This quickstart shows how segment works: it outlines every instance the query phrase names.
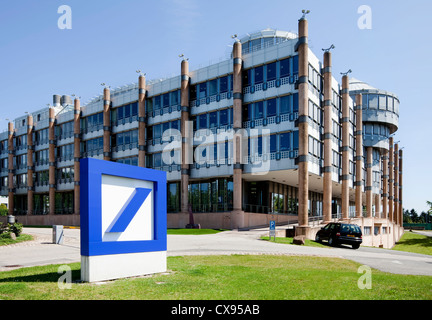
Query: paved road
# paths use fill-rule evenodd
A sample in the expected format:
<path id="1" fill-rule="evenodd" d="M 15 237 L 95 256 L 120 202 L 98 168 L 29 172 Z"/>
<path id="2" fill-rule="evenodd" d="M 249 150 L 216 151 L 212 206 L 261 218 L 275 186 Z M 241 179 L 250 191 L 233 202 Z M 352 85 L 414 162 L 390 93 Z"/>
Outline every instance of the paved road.
<path id="1" fill-rule="evenodd" d="M 401 274 L 428 275 L 432 276 L 432 256 L 375 248 L 362 247 L 354 251 L 351 247 L 325 248 L 320 248 L 278 244 L 266 241 L 259 240 L 260 235 L 267 235 L 268 231 L 264 230 L 238 231 L 234 230 L 211 235 L 168 235 L 168 256 L 193 255 L 242 254 L 264 254 L 305 255 L 335 257 L 350 259 L 382 271 Z M 68 263 L 80 261 L 79 229 L 64 229 L 65 240 L 63 245 L 52 244 L 52 229 L 25 228 L 24 233 L 35 235 L 35 241 L 0 247 L 0 271 L 14 269 L 6 266 L 27 266 Z"/>

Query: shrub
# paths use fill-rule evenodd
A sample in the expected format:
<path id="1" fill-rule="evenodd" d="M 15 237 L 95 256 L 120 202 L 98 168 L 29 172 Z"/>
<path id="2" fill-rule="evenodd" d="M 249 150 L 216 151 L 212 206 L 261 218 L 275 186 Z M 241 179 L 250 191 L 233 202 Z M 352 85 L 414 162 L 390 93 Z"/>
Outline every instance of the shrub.
<path id="1" fill-rule="evenodd" d="M 7 231 L 4 232 L 0 234 L 0 239 L 12 239 L 11 233 L 13 232 Z"/>
<path id="2" fill-rule="evenodd" d="M 9 228 L 10 232 L 13 232 L 16 236 L 17 237 L 21 234 L 23 227 L 24 226 L 20 223 L 17 223 L 17 222 L 12 225 L 9 224 Z"/>
<path id="3" fill-rule="evenodd" d="M 0 216 L 7 216 L 8 214 L 8 210 L 6 205 L 4 204 L 0 204 Z"/>
<path id="4" fill-rule="evenodd" d="M 0 236 L 3 236 L 3 234 L 5 238 L 8 239 L 10 238 L 10 234 L 13 233 L 18 237 L 21 233 L 22 232 L 23 226 L 21 223 L 7 224 L 0 223 Z"/>

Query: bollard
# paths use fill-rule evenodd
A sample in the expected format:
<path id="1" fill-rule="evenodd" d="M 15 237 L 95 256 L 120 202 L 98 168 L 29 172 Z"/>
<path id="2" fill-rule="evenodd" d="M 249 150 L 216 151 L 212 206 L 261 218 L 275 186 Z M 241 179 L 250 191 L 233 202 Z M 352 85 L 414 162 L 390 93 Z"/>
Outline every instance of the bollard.
<path id="1" fill-rule="evenodd" d="M 12 224 L 12 226 L 15 222 L 15 216 L 11 215 L 10 214 L 7 218 L 7 222 L 8 224 Z"/>
<path id="2" fill-rule="evenodd" d="M 61 225 L 53 225 L 53 243 L 56 244 L 63 244 L 63 237 L 64 239 L 63 232 L 63 226 Z"/>

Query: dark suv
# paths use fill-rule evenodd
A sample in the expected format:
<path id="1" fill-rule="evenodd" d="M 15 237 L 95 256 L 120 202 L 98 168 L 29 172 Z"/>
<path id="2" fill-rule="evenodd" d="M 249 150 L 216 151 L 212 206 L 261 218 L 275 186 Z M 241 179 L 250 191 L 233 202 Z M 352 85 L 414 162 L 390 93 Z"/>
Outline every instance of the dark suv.
<path id="1" fill-rule="evenodd" d="M 345 223 L 330 223 L 317 232 L 315 239 L 316 242 L 321 242 L 321 240 L 327 240 L 330 246 L 334 246 L 338 244 L 347 244 L 352 245 L 352 249 L 358 249 L 362 241 L 362 233 L 360 228 L 358 225 Z"/>

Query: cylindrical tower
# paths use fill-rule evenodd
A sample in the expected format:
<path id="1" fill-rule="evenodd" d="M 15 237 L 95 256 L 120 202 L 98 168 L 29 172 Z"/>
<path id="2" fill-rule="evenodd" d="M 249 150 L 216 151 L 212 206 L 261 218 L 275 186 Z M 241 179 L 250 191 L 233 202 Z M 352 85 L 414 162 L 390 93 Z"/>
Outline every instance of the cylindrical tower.
<path id="1" fill-rule="evenodd" d="M 33 155 L 34 151 L 33 144 L 33 118 L 30 113 L 27 118 L 27 208 L 28 208 L 27 212 L 28 216 L 33 214 L 34 204 L 34 187 L 33 174 L 34 170 Z"/>
<path id="2" fill-rule="evenodd" d="M 49 214 L 54 216 L 55 212 L 55 198 L 56 186 L 55 173 L 56 169 L 55 154 L 56 143 L 55 134 L 55 110 L 52 106 L 49 110 L 49 125 L 48 129 L 49 143 Z"/>
<path id="3" fill-rule="evenodd" d="M 233 124 L 234 134 L 233 149 L 234 153 L 233 178 L 234 189 L 233 192 L 233 211 L 238 212 L 242 211 L 242 199 L 243 201 L 242 192 L 242 171 L 243 173 L 242 164 L 242 142 L 241 143 L 242 137 L 241 133 L 242 125 L 242 104 L 243 100 L 242 91 L 242 46 L 240 41 L 235 41 L 233 48 Z"/>
<path id="4" fill-rule="evenodd" d="M 362 122 L 362 94 L 356 94 L 355 99 L 356 126 L 356 130 L 355 134 L 356 138 L 356 155 L 355 159 L 356 163 L 356 170 L 355 193 L 356 218 L 362 217 L 363 209 L 362 189 L 363 183 L 362 175 L 363 171 L 363 145 Z"/>
<path id="5" fill-rule="evenodd" d="M 105 87 L 104 90 L 104 99 L 103 120 L 103 159 L 109 161 L 111 160 L 110 143 L 111 135 L 110 114 L 110 109 L 111 103 L 110 96 L 110 92 L 109 88 Z"/>
<path id="6" fill-rule="evenodd" d="M 191 160 L 190 147 L 192 144 L 192 134 L 193 134 L 189 119 L 190 114 L 189 109 L 189 88 L 190 84 L 189 73 L 189 67 L 188 60 L 183 59 L 181 63 L 181 92 L 180 90 L 181 97 L 181 127 L 182 141 L 181 164 L 181 213 L 189 213 L 189 207 L 188 190 L 189 184 L 190 166 Z"/>
<path id="7" fill-rule="evenodd" d="M 14 126 L 12 122 L 9 122 L 8 125 L 8 187 L 8 211 L 9 215 L 13 215 L 14 213 L 14 182 L 13 184 L 14 170 L 13 162 L 14 154 L 14 145 L 13 141 L 14 137 Z"/>
<path id="8" fill-rule="evenodd" d="M 80 100 L 77 98 L 75 98 L 74 103 L 74 210 L 75 214 L 80 214 L 80 155 L 81 132 L 80 119 L 81 113 L 80 104 Z"/>
<path id="9" fill-rule="evenodd" d="M 308 227 L 309 183 L 308 154 L 309 151 L 308 146 L 309 135 L 308 124 L 308 52 L 308 20 L 303 16 L 299 21 L 299 41 L 297 46 L 299 65 L 298 93 L 299 99 L 298 124 L 299 139 L 298 168 L 298 220 L 300 229 L 299 234 L 303 232 L 300 228 Z"/>
<path id="10" fill-rule="evenodd" d="M 399 146 L 397 142 L 394 147 L 394 185 L 393 212 L 393 220 L 392 220 L 395 224 L 399 224 L 398 217 L 399 212 L 398 208 L 399 202 L 399 154 Z"/>
<path id="11" fill-rule="evenodd" d="M 349 119 L 349 79 L 347 75 L 344 75 L 342 79 L 342 144 L 342 220 L 349 220 L 349 154 L 350 150 L 349 143 L 349 128 L 350 124 Z"/>
<path id="12" fill-rule="evenodd" d="M 394 205 L 393 207 L 394 191 L 394 154 L 393 137 L 389 137 L 389 146 L 390 144 L 389 153 L 389 187 L 388 185 L 389 191 L 389 214 L 388 218 L 391 223 L 394 220 L 393 216 L 394 211 L 393 213 Z"/>
<path id="13" fill-rule="evenodd" d="M 140 75 L 138 83 L 139 85 L 138 108 L 138 149 L 139 147 L 138 154 L 138 164 L 141 168 L 146 166 L 145 161 L 145 153 L 146 155 L 145 149 L 146 145 L 145 136 L 146 124 L 145 120 L 146 114 L 145 106 L 146 86 L 146 79 L 144 75 Z"/>
<path id="14" fill-rule="evenodd" d="M 323 141 L 324 147 L 324 157 L 323 180 L 323 219 L 325 224 L 331 222 L 332 214 L 332 173 L 333 169 L 332 164 L 332 108 L 332 84 L 331 61 L 331 52 L 327 50 L 324 54 L 324 67 L 323 71 L 324 85 L 324 137 Z"/>

